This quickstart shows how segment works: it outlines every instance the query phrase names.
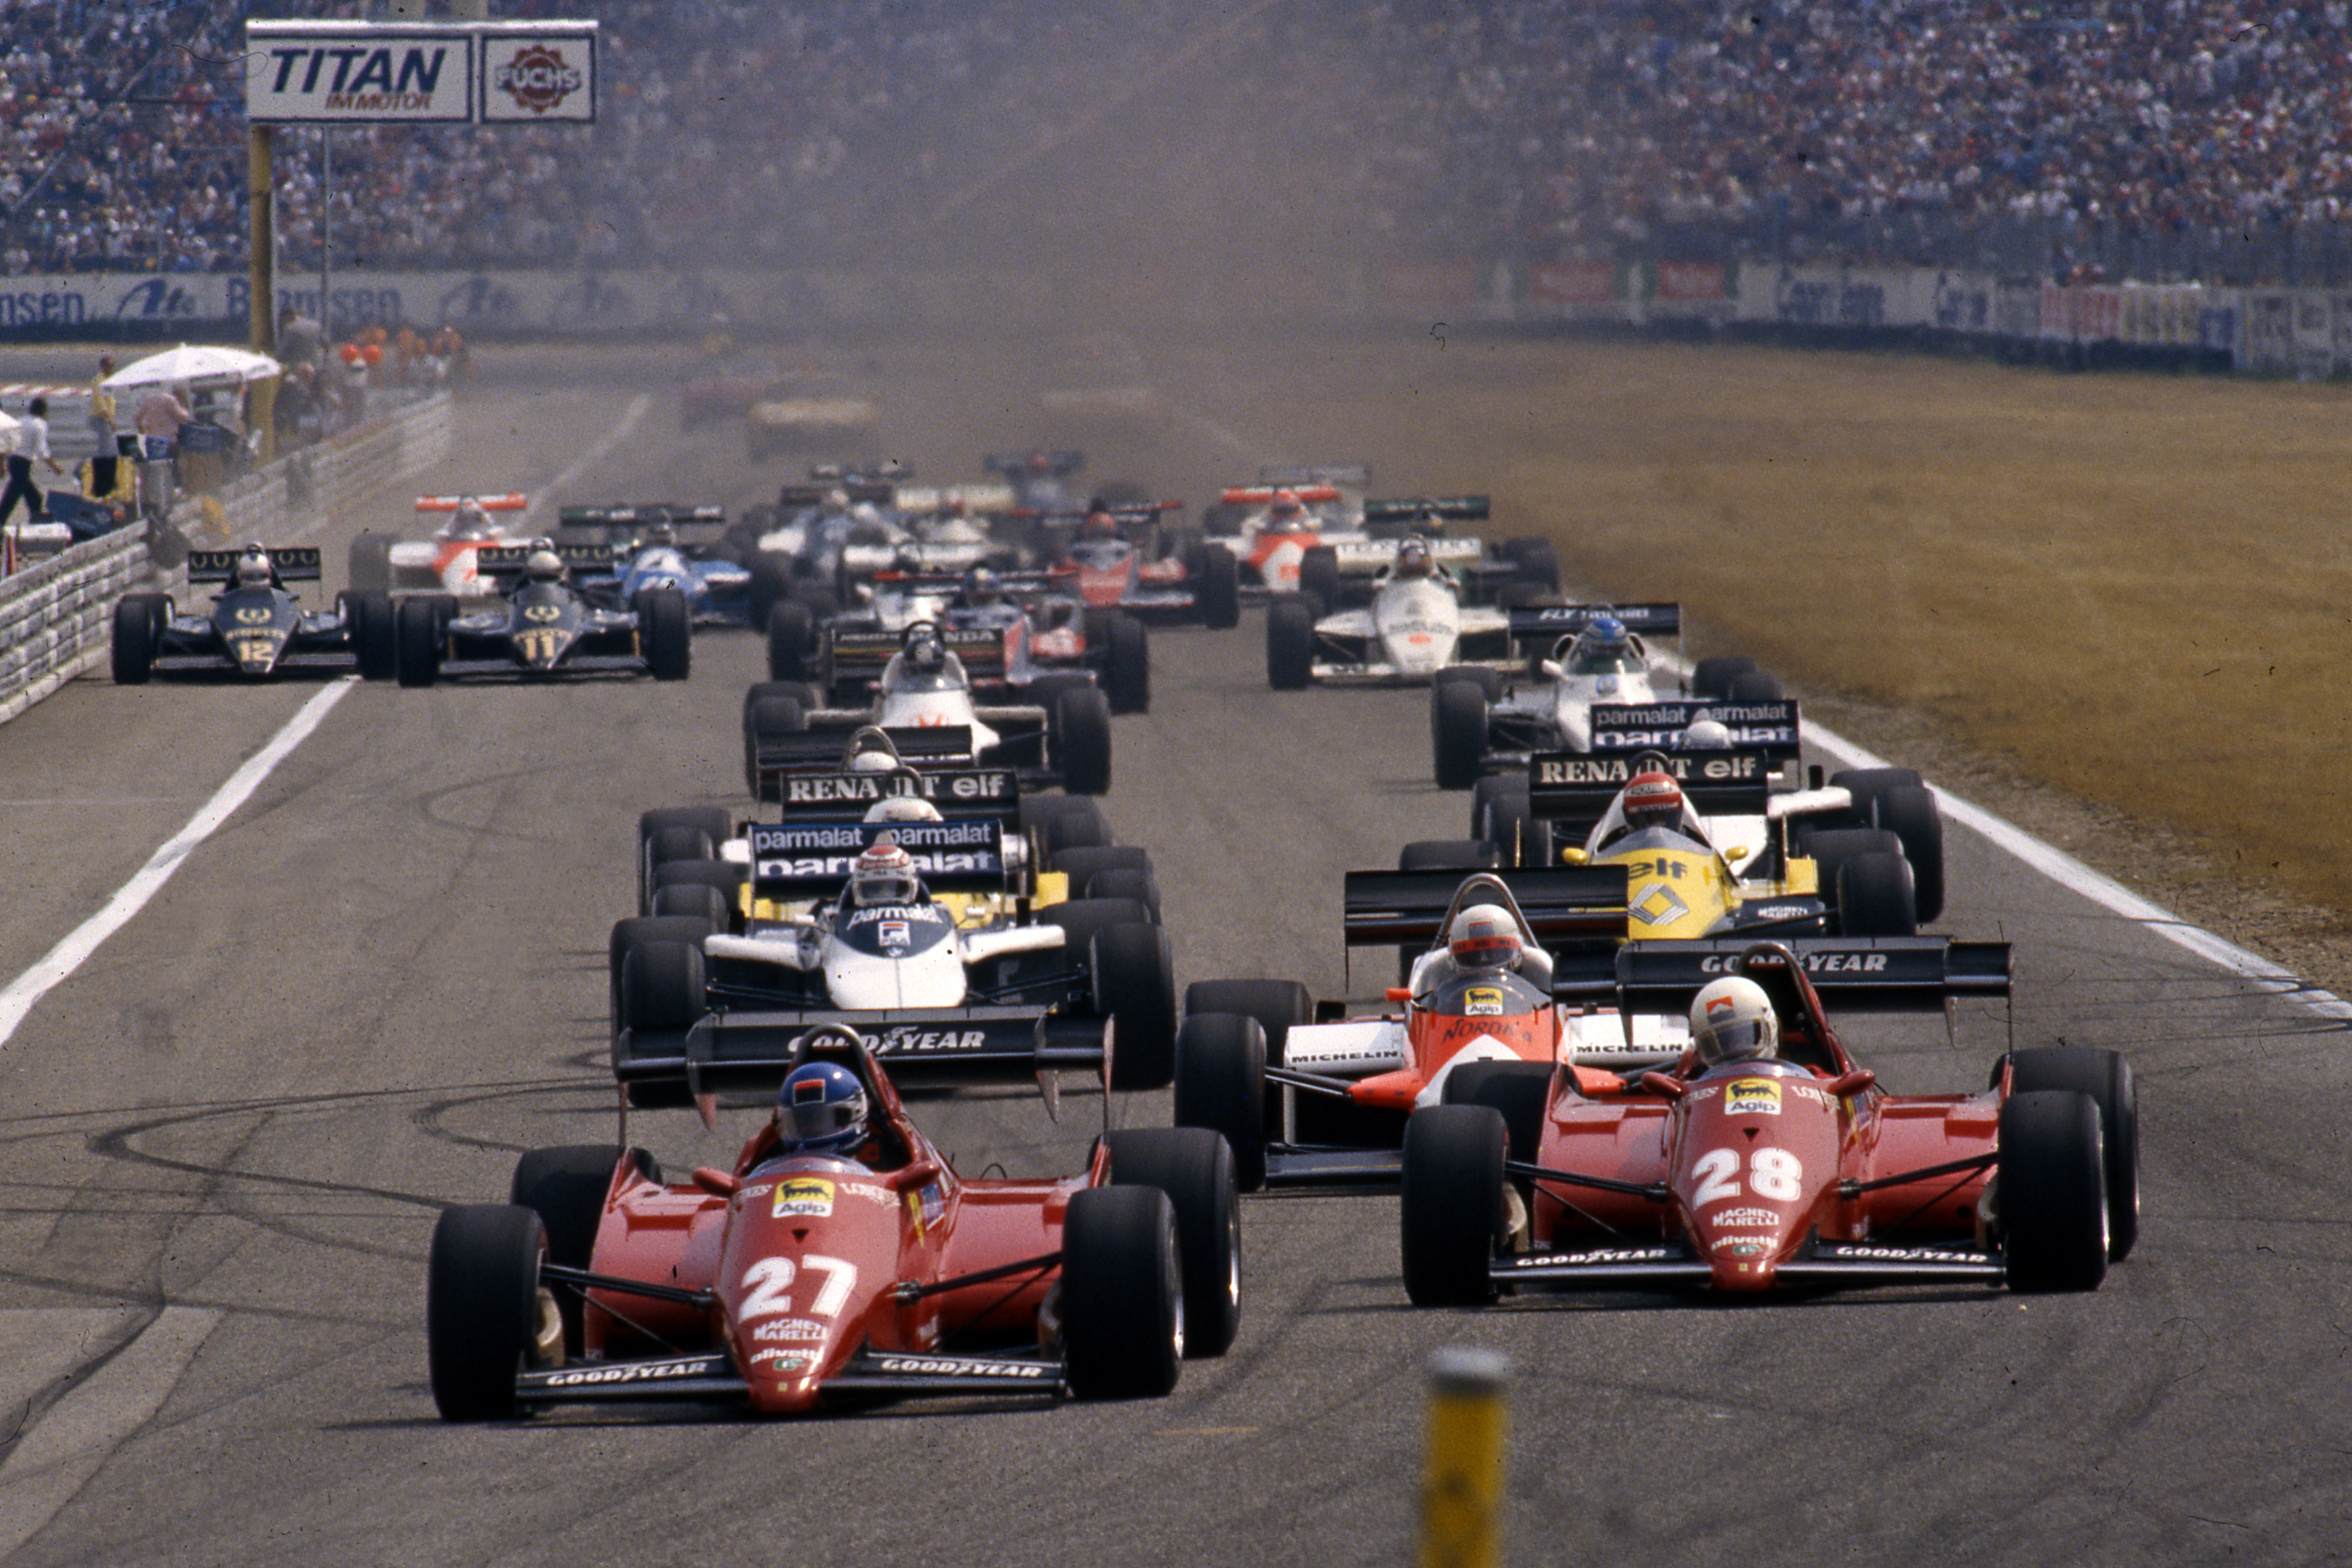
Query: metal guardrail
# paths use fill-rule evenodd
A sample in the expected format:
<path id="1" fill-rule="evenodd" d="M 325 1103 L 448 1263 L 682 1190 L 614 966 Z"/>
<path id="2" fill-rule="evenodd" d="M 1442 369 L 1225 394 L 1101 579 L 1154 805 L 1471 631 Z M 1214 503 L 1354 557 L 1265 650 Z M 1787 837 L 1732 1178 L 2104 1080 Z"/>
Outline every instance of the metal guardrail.
<path id="1" fill-rule="evenodd" d="M 226 542 L 255 539 L 272 543 L 288 542 L 298 529 L 305 532 L 445 457 L 456 427 L 451 395 L 442 392 L 264 467 L 217 493 L 218 518 L 184 514 L 177 520 L 189 532 L 208 525 Z M 127 591 L 162 578 L 148 552 L 144 524 L 76 544 L 0 582 L 0 722 L 12 719 L 108 658 L 111 605 Z"/>

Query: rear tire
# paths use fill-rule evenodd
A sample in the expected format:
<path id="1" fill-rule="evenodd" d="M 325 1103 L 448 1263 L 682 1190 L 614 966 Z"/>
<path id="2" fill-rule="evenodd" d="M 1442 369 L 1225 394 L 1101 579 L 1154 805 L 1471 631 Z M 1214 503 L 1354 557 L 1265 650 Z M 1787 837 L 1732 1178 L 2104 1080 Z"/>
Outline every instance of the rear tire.
<path id="1" fill-rule="evenodd" d="M 1463 1064 L 1447 1075 L 1442 1097 L 1442 1104 L 1483 1106 L 1496 1111 L 1504 1119 L 1507 1158 L 1524 1163 L 1535 1163 L 1555 1069 L 1543 1063 L 1484 1061 Z"/>
<path id="2" fill-rule="evenodd" d="M 112 614 L 110 659 L 112 679 L 118 686 L 148 683 L 160 640 L 157 631 L 157 604 L 163 604 L 168 616 L 169 598 L 160 594 L 133 594 L 118 600 Z"/>
<path id="3" fill-rule="evenodd" d="M 1150 698 L 1149 636 L 1143 624 L 1129 614 L 1116 613 L 1108 617 L 1106 637 L 1107 650 L 1100 681 L 1114 715 L 1148 712 Z"/>
<path id="4" fill-rule="evenodd" d="M 1475 665 L 1454 665 L 1442 668 L 1433 679 L 1433 686 L 1464 680 L 1476 686 L 1487 704 L 1491 705 L 1502 697 L 1505 685 L 1504 672 L 1492 667 Z"/>
<path id="5" fill-rule="evenodd" d="M 1698 697 L 1722 700 L 1729 696 L 1733 680 L 1741 675 L 1757 669 L 1756 660 L 1743 656 L 1704 658 L 1695 664 L 1690 689 Z"/>
<path id="6" fill-rule="evenodd" d="M 1107 793 L 1112 783 L 1112 763 L 1109 703 L 1100 689 L 1087 688 L 1064 692 L 1054 708 L 1055 746 L 1065 790 L 1073 795 L 1096 795 Z"/>
<path id="7" fill-rule="evenodd" d="M 2064 1090 L 2089 1095 L 2099 1109 L 2107 1205 L 2110 1261 L 2123 1261 L 2135 1246 L 2139 1215 L 2139 1150 L 2136 1088 L 2128 1060 L 2119 1053 L 2089 1047 L 2058 1047 L 2020 1050 L 2011 1058 L 2011 1093 Z"/>
<path id="8" fill-rule="evenodd" d="M 1732 678 L 1727 695 L 1734 702 L 1776 702 L 1785 700 L 1785 691 L 1778 678 L 1762 669 L 1752 669 Z"/>
<path id="9" fill-rule="evenodd" d="M 1488 727 L 1486 700 L 1480 687 L 1458 679 L 1432 688 L 1432 730 L 1435 781 L 1440 789 L 1463 790 L 1471 789 L 1483 773 Z"/>
<path id="10" fill-rule="evenodd" d="M 619 1145 L 579 1145 L 531 1150 L 520 1156 L 510 1182 L 509 1205 L 537 1213 L 545 1232 L 548 1261 L 584 1270 L 591 1266 L 595 1240 L 602 1222 L 604 1200 L 624 1152 Z M 551 1290 L 563 1322 L 567 1354 L 577 1355 L 583 1351 L 583 1297 L 577 1289 L 561 1288 Z"/>
<path id="11" fill-rule="evenodd" d="M 781 795 L 773 782 L 761 779 L 759 767 L 760 752 L 783 741 L 785 737 L 805 733 L 809 728 L 806 713 L 799 702 L 789 695 L 756 698 L 747 708 L 744 721 L 744 763 L 747 791 L 755 800 L 777 800 Z"/>
<path id="12" fill-rule="evenodd" d="M 674 588 L 654 588 L 638 595 L 639 634 L 643 652 L 653 678 L 660 681 L 677 681 L 689 679 L 691 668 L 692 632 L 691 614 L 684 594 Z"/>
<path id="13" fill-rule="evenodd" d="M 1241 1310 L 1241 1242 L 1234 1156 L 1223 1138 L 1197 1125 L 1109 1131 L 1110 1179 L 1120 1185 L 1157 1187 L 1170 1198 L 1174 1212 L 1184 1304 L 1184 1354 L 1189 1360 L 1223 1355 L 1237 1333 Z"/>
<path id="14" fill-rule="evenodd" d="M 347 588 L 354 594 L 370 593 L 389 595 L 392 585 L 390 553 L 395 538 L 389 533 L 367 531 L 353 539 L 347 555 Z"/>
<path id="15" fill-rule="evenodd" d="M 814 619 L 807 605 L 793 599 L 779 599 L 770 606 L 765 624 L 768 641 L 768 665 L 771 680 L 799 681 L 810 679 L 810 655 L 815 640 Z"/>
<path id="16" fill-rule="evenodd" d="M 1495 1299 L 1490 1269 L 1500 1233 L 1507 1132 L 1502 1114 L 1484 1105 L 1440 1105 L 1413 1113 L 1406 1124 L 1400 1212 L 1402 1266 L 1408 1298 L 1418 1307 L 1482 1305 Z"/>
<path id="17" fill-rule="evenodd" d="M 1170 942 L 1160 926 L 1140 922 L 1125 922 L 1106 927 L 1093 934 L 1090 960 L 1096 1011 L 1114 1020 L 1111 1088 L 1121 1090 L 1165 1089 L 1173 1079 L 1177 1013 Z"/>
<path id="18" fill-rule="evenodd" d="M 1341 606 L 1342 582 L 1335 547 L 1326 544 L 1309 545 L 1301 554 L 1297 580 L 1298 592 L 1318 607 L 1318 615 L 1332 613 Z"/>
<path id="19" fill-rule="evenodd" d="M 1178 1126 L 1207 1129 L 1223 1135 L 1232 1152 L 1235 1180 L 1241 1191 L 1255 1192 L 1264 1188 L 1266 1173 L 1266 1093 L 1264 1075 L 1267 1056 L 1266 1033 L 1253 1016 L 1229 1013 L 1193 1013 L 1189 1006 L 1175 1046 L 1174 1121 Z"/>
<path id="20" fill-rule="evenodd" d="M 1203 548 L 1201 558 L 1203 570 L 1194 593 L 1203 626 L 1211 629 L 1230 629 L 1239 623 L 1239 577 L 1237 559 L 1228 549 L 1213 543 Z"/>
<path id="21" fill-rule="evenodd" d="M 2088 1094 L 2053 1089 L 2011 1095 L 2000 1106 L 1999 1127 L 1999 1201 L 2006 1271 L 2011 1289 L 2032 1292 L 2094 1290 L 2102 1282 L 2109 1258 L 2110 1242 L 2099 1109 Z"/>
<path id="22" fill-rule="evenodd" d="M 1848 937 L 1906 937 L 1916 934 L 1916 890 L 1909 865 L 1899 854 L 1866 853 L 1843 861 L 1837 873 L 1836 903 L 1839 931 Z"/>
<path id="23" fill-rule="evenodd" d="M 1063 1228 L 1061 1289 L 1066 1376 L 1076 1398 L 1094 1400 L 1164 1396 L 1175 1388 L 1185 1347 L 1182 1276 L 1173 1204 L 1156 1187 L 1121 1185 L 1082 1190 L 1071 1195 Z"/>
<path id="24" fill-rule="evenodd" d="M 1925 786 L 1918 773 L 1907 768 L 1840 770 L 1829 777 L 1831 786 L 1846 788 L 1853 797 L 1855 824 L 1895 833 L 1912 868 L 1920 923 L 1937 920 L 1944 910 L 1946 893 L 1944 843 L 1940 814 L 1933 792 Z"/>
<path id="25" fill-rule="evenodd" d="M 1269 604 L 1266 621 L 1266 665 L 1270 687 L 1276 690 L 1304 689 L 1311 683 L 1317 613 L 1303 595 L 1284 595 Z"/>
<path id="26" fill-rule="evenodd" d="M 396 672 L 399 684 L 404 688 L 429 688 L 436 681 L 443 655 L 443 628 L 433 598 L 418 596 L 398 601 L 395 627 Z"/>
<path id="27" fill-rule="evenodd" d="M 445 1210 L 435 1226 L 429 1253 L 426 1304 L 429 1380 L 436 1408 L 444 1421 L 506 1420 L 517 1415 L 516 1383 L 535 1342 L 539 1320 L 539 1268 L 548 1245 L 541 1216 L 529 1208 L 508 1205 L 463 1205 Z"/>

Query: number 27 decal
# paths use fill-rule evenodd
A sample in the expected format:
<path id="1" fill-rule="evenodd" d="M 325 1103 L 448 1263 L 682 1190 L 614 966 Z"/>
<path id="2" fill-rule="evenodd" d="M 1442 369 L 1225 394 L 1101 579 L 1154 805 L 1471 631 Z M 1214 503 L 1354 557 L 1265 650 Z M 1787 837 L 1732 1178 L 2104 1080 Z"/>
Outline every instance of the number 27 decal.
<path id="1" fill-rule="evenodd" d="M 805 1268 L 826 1276 L 807 1312 L 817 1317 L 837 1316 L 856 1285 L 857 1271 L 854 1264 L 838 1258 L 812 1255 L 803 1257 L 797 1267 L 791 1258 L 773 1257 L 758 1259 L 746 1268 L 741 1283 L 746 1294 L 738 1313 L 739 1321 L 793 1312 L 790 1289 L 799 1268 Z"/>
<path id="2" fill-rule="evenodd" d="M 1801 1196 L 1803 1173 L 1800 1159 L 1784 1149 L 1769 1146 L 1754 1149 L 1749 1161 L 1749 1183 L 1757 1196 L 1786 1202 Z M 1692 1171 L 1699 1184 L 1690 1198 L 1693 1207 L 1741 1195 L 1742 1188 L 1736 1175 L 1740 1163 L 1738 1151 L 1716 1148 L 1698 1158 Z"/>

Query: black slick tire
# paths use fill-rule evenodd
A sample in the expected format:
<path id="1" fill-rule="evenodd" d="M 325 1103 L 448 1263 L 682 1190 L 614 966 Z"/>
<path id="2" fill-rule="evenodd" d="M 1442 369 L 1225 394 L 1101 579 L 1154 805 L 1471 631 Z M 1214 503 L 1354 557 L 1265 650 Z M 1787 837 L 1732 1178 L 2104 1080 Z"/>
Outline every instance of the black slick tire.
<path id="1" fill-rule="evenodd" d="M 1207 1129 L 1222 1134 L 1231 1150 L 1236 1184 L 1244 1193 L 1261 1190 L 1266 1177 L 1265 1067 L 1267 1049 L 1265 1031 L 1255 1017 L 1234 1013 L 1187 1013 L 1178 1034 L 1175 1049 L 1173 1114 L 1177 1126 Z"/>
<path id="2" fill-rule="evenodd" d="M 2011 1289 L 2029 1292 L 2087 1291 L 2101 1284 L 2109 1260 L 2106 1193 L 2098 1107 L 2089 1095 L 2052 1089 L 2009 1096 L 2000 1110 L 1998 1194 L 2004 1261 Z"/>
<path id="3" fill-rule="evenodd" d="M 111 622 L 110 672 L 117 685 L 136 685 L 149 682 L 159 642 L 155 605 L 158 600 L 169 605 L 163 595 L 135 594 L 123 596 L 114 606 Z"/>
<path id="4" fill-rule="evenodd" d="M 1087 1189 L 1073 1194 L 1066 1209 L 1062 1238 L 1061 1307 L 1066 1378 L 1071 1393 L 1081 1400 L 1104 1400 L 1165 1396 L 1176 1387 L 1185 1344 L 1182 1278 L 1174 1206 L 1158 1187 L 1122 1185 Z"/>
<path id="5" fill-rule="evenodd" d="M 1437 1105 L 1414 1113 L 1405 1126 L 1400 1210 L 1400 1236 L 1402 1273 L 1409 1300 L 1420 1307 L 1480 1305 L 1494 1299 L 1491 1268 L 1499 1231 L 1507 1134 L 1502 1114 L 1484 1105 Z"/>
<path id="6" fill-rule="evenodd" d="M 1174 1210 L 1184 1302 L 1184 1354 L 1189 1360 L 1222 1356 L 1234 1341 L 1241 1316 L 1241 1236 L 1234 1157 L 1225 1140 L 1213 1131 L 1194 1126 L 1118 1130 L 1108 1132 L 1111 1180 L 1118 1184 L 1156 1187 L 1168 1196 Z"/>
<path id="7" fill-rule="evenodd" d="M 503 1205 L 458 1206 L 444 1211 L 435 1225 L 428 1258 L 426 1308 L 429 1381 L 436 1408 L 445 1422 L 502 1420 L 517 1415 L 516 1382 L 536 1339 L 539 1316 L 539 1266 L 547 1247 L 543 1222 L 531 1209 Z"/>
<path id="8" fill-rule="evenodd" d="M 2106 1192 L 2110 1261 L 2123 1261 L 2136 1245 L 2140 1206 L 2139 1187 L 2140 1148 L 2136 1087 L 2128 1059 L 2117 1052 L 2084 1047 L 2046 1047 L 2017 1051 L 2011 1058 L 2012 1093 L 2061 1090 L 2088 1094 L 2099 1109 Z"/>
<path id="9" fill-rule="evenodd" d="M 1268 606 L 1266 620 L 1266 664 L 1269 685 L 1275 690 L 1304 690 L 1311 682 L 1315 637 L 1316 610 L 1303 595 L 1285 595 L 1275 599 Z"/>
<path id="10" fill-rule="evenodd" d="M 1432 732 L 1434 774 L 1438 788 L 1449 790 L 1470 790 L 1483 772 L 1488 726 L 1487 703 L 1480 687 L 1458 680 L 1433 686 L 1431 700 Z"/>

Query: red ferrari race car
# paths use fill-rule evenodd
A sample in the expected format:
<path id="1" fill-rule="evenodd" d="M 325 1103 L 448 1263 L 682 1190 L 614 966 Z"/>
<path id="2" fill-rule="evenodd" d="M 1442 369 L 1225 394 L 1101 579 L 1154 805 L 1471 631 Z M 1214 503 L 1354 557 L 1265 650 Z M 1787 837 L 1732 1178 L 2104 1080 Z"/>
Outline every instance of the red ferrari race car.
<path id="1" fill-rule="evenodd" d="M 1444 1103 L 1414 1118 L 1404 1141 L 1401 1228 L 1405 1289 L 1418 1306 L 1478 1304 L 1527 1286 L 1599 1289 L 1701 1288 L 1738 1294 L 1935 1283 L 2045 1291 L 2094 1289 L 2137 1239 L 2138 1140 L 2133 1075 L 2120 1054 L 2078 1047 L 2015 1050 L 2000 1058 L 1982 1093 L 1894 1096 L 1849 1054 L 1823 1009 L 1824 992 L 1860 1011 L 1944 1008 L 1952 998 L 2009 994 L 2008 944 L 1917 937 L 1777 942 L 1675 942 L 1633 943 L 1619 953 L 1617 987 L 1624 1014 L 1687 1006 L 1694 1047 L 1673 1068 L 1622 1077 L 1570 1064 L 1502 1064 L 1456 1074 Z"/>
<path id="2" fill-rule="evenodd" d="M 1555 1004 L 1556 968 L 1604 977 L 1627 931 L 1624 868 L 1615 866 L 1517 869 L 1463 876 L 1459 871 L 1349 872 L 1343 926 L 1349 945 L 1427 943 L 1404 985 L 1388 990 L 1382 1010 L 1351 1016 L 1345 1002 L 1316 1005 L 1296 981 L 1212 980 L 1190 985 L 1175 1050 L 1175 1122 L 1220 1131 L 1234 1149 L 1240 1186 L 1391 1184 L 1398 1179 L 1408 1117 L 1440 1101 L 1451 1076 L 1476 1062 L 1523 1063 L 1547 1072 L 1564 1055 L 1583 1060 L 1664 1066 L 1685 1048 L 1680 1032 L 1643 1029 L 1628 1038 L 1613 1016 L 1567 1013 Z"/>
<path id="3" fill-rule="evenodd" d="M 1234 1340 L 1240 1307 L 1239 1234 L 1230 1153 L 1214 1135 L 1181 1128 L 1105 1131 L 1080 1173 L 1049 1178 L 963 1177 L 908 1118 L 889 1079 L 854 1031 L 826 1025 L 800 1036 L 783 1059 L 703 1055 L 688 1070 L 699 1104 L 756 1093 L 778 1109 L 748 1140 L 731 1171 L 704 1168 L 669 1183 L 646 1151 L 617 1145 L 537 1150 L 519 1162 L 509 1204 L 450 1207 L 436 1224 L 427 1270 L 430 1389 L 445 1421 L 499 1419 L 572 1401 L 704 1402 L 785 1415 L 846 1403 L 929 1395 L 1124 1398 L 1171 1393 L 1183 1356 L 1220 1356 Z M 1108 1045 L 1038 1062 L 1050 1105 L 1053 1069 L 1085 1065 L 1108 1075 Z"/>

